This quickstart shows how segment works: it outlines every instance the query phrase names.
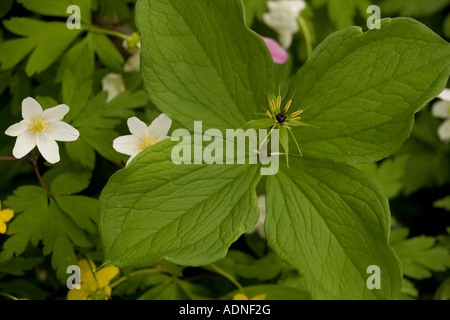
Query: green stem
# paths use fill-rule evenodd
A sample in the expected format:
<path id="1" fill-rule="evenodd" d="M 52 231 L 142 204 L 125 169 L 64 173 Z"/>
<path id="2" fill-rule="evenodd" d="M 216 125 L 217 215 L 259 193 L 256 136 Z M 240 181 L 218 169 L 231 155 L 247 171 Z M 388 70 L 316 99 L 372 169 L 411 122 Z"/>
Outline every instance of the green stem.
<path id="1" fill-rule="evenodd" d="M 14 157 L 2 156 L 0 156 L 0 161 L 25 161 L 32 162 L 32 158 L 24 158 L 18 159 Z"/>
<path id="2" fill-rule="evenodd" d="M 301 27 L 302 32 L 304 36 L 306 44 L 307 56 L 308 60 L 311 55 L 312 51 L 312 42 L 311 35 L 310 31 L 306 22 L 301 15 L 299 15 L 298 20 L 299 23 Z"/>
<path id="3" fill-rule="evenodd" d="M 0 291 L 0 296 L 3 296 L 12 300 L 20 300 L 20 299 L 15 297 L 11 295 L 6 293 L 1 293 Z"/>
<path id="4" fill-rule="evenodd" d="M 210 264 L 210 267 L 215 271 L 226 278 L 236 286 L 241 292 L 242 293 L 244 293 L 244 289 L 240 283 L 229 274 L 225 271 L 216 265 L 214 264 Z"/>
<path id="5" fill-rule="evenodd" d="M 131 40 L 131 36 L 126 35 L 112 30 L 106 29 L 101 28 L 95 25 L 89 24 L 88 24 L 84 26 L 86 30 L 91 32 L 104 34 L 120 38 L 129 41 Z"/>
<path id="6" fill-rule="evenodd" d="M 275 125 L 273 125 L 269 133 L 262 142 L 259 147 L 258 150 L 259 151 L 264 144 L 268 139 L 273 131 L 277 125 L 276 123 Z"/>
<path id="7" fill-rule="evenodd" d="M 39 181 L 42 188 L 46 191 L 47 195 L 51 198 L 52 196 L 47 186 L 43 180 L 38 167 L 38 161 L 39 155 L 37 156 L 32 158 L 31 161 L 32 164 L 36 175 Z"/>

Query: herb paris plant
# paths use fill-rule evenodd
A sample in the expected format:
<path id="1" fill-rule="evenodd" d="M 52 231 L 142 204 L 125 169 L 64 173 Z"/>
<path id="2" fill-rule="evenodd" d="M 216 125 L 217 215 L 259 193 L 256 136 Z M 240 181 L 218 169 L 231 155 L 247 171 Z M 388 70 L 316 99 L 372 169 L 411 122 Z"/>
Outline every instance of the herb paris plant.
<path id="1" fill-rule="evenodd" d="M 313 298 L 382 299 L 397 298 L 401 287 L 401 267 L 398 259 L 389 245 L 390 213 L 387 199 L 372 180 L 346 163 L 363 163 L 377 161 L 392 154 L 409 136 L 415 113 L 442 91 L 450 73 L 450 46 L 425 26 L 409 18 L 383 19 L 380 29 L 363 33 L 360 28 L 350 27 L 334 33 L 317 47 L 308 61 L 291 81 L 287 97 L 293 97 L 291 109 L 304 111 L 301 119 L 317 128 L 303 126 L 291 129 L 302 149 L 304 158 L 293 156 L 288 168 L 283 166 L 278 174 L 267 179 L 265 232 L 271 248 L 284 260 L 304 272 Z M 260 179 L 257 165 L 174 165 L 170 157 L 173 142 L 164 141 L 143 151 L 124 169 L 112 176 L 101 195 L 99 225 L 105 251 L 105 263 L 120 266 L 146 266 L 164 259 L 183 265 L 204 265 L 224 257 L 231 243 L 254 226 L 258 219 L 256 187 Z M 273 61 L 263 40 L 245 26 L 241 1 L 139 0 L 136 7 L 136 20 L 141 33 L 141 70 L 148 96 L 161 112 L 190 130 L 194 121 L 203 121 L 203 128 L 236 129 L 257 118 L 256 113 L 268 108 L 266 92 L 274 92 Z M 367 267 L 377 264 L 381 271 L 381 289 L 371 290 L 366 287 Z"/>

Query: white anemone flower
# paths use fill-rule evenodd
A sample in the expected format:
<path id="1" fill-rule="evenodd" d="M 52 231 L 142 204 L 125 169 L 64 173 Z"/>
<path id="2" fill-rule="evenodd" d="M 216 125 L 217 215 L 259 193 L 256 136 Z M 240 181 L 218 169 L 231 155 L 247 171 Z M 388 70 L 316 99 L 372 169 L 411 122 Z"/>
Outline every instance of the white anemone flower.
<path id="1" fill-rule="evenodd" d="M 306 3 L 302 0 L 284 0 L 280 1 L 269 1 L 267 4 L 269 11 L 263 15 L 263 22 L 277 32 L 279 36 L 279 41 L 284 48 L 288 50 L 292 43 L 293 35 L 299 30 L 298 19 L 300 12 L 306 8 Z"/>
<path id="2" fill-rule="evenodd" d="M 257 232 L 261 238 L 265 239 L 266 237 L 264 229 L 264 225 L 266 214 L 266 208 L 265 199 L 266 199 L 265 195 L 259 195 L 258 198 L 258 204 L 260 211 L 260 216 L 258 221 L 254 227 L 249 231 L 248 230 L 247 234 L 252 234 L 255 232 Z"/>
<path id="3" fill-rule="evenodd" d="M 169 138 L 167 135 L 171 127 L 172 121 L 167 115 L 161 114 L 148 126 L 136 117 L 129 118 L 127 122 L 131 135 L 122 136 L 115 139 L 113 143 L 113 147 L 117 152 L 131 156 L 127 162 L 126 166 L 141 152 L 150 146 Z"/>
<path id="4" fill-rule="evenodd" d="M 22 158 L 32 150 L 36 145 L 44 158 L 50 163 L 54 164 L 60 160 L 59 149 L 58 145 L 55 141 L 74 141 L 78 139 L 79 133 L 75 128 L 64 122 L 60 121 L 69 111 L 68 105 L 59 105 L 55 107 L 44 110 L 35 99 L 28 97 L 22 101 L 22 115 L 24 120 L 11 126 L 6 130 L 5 134 L 9 136 L 17 137 L 13 152 L 14 157 L 19 159 Z"/>
<path id="5" fill-rule="evenodd" d="M 438 130 L 438 134 L 441 140 L 445 142 L 450 142 L 450 89 L 446 89 L 438 96 L 441 100 L 432 105 L 432 115 L 438 118 L 446 119 L 440 126 Z"/>

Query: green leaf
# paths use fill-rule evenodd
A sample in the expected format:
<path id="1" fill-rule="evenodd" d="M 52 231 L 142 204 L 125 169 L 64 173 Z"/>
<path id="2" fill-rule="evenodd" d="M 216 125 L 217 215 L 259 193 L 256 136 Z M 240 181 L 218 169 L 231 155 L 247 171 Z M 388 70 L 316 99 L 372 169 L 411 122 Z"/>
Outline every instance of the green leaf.
<path id="1" fill-rule="evenodd" d="M 123 57 L 114 44 L 110 41 L 108 37 L 102 34 L 94 33 L 89 33 L 88 37 L 94 47 L 97 54 L 102 63 L 108 68 L 115 72 L 122 72 L 124 61 Z"/>
<path id="2" fill-rule="evenodd" d="M 114 139 L 118 137 L 118 133 L 112 130 L 83 127 L 79 129 L 80 135 L 80 139 L 101 155 L 103 157 L 113 162 L 121 162 L 122 156 L 113 149 L 113 143 Z"/>
<path id="3" fill-rule="evenodd" d="M 442 283 L 436 292 L 434 298 L 436 300 L 450 300 L 450 277 L 449 277 Z"/>
<path id="4" fill-rule="evenodd" d="M 74 250 L 74 244 L 83 247 L 91 246 L 82 230 L 75 224 L 71 218 L 61 211 L 52 198 L 49 202 L 46 192 L 42 188 L 34 186 L 23 186 L 15 190 L 14 194 L 6 199 L 5 204 L 14 210 L 17 215 L 9 225 L 8 230 L 9 238 L 3 243 L 3 250 L 0 255 L 0 261 L 5 261 L 22 254 L 30 241 L 35 248 L 42 241 L 44 255 L 52 254 L 52 267 L 57 270 L 57 278 L 64 282 L 67 278 L 66 270 L 69 265 L 76 264 L 77 260 Z"/>
<path id="5" fill-rule="evenodd" d="M 286 153 L 286 161 L 287 165 L 289 164 L 288 160 L 289 150 L 289 140 L 288 129 L 287 129 L 283 127 L 279 126 L 279 139 L 280 143 L 283 148 L 285 153 Z"/>
<path id="6" fill-rule="evenodd" d="M 68 154 L 73 161 L 78 162 L 83 166 L 94 170 L 95 164 L 95 152 L 89 144 L 89 143 L 80 137 L 79 139 L 71 143 L 65 144 L 66 149 Z"/>
<path id="7" fill-rule="evenodd" d="M 196 284 L 184 280 L 180 280 L 176 282 L 178 286 L 187 297 L 192 300 L 208 300 L 213 298 L 213 294 L 206 287 Z"/>
<path id="8" fill-rule="evenodd" d="M 89 22 L 91 19 L 91 0 L 41 0 L 37 1 L 33 0 L 19 0 L 17 1 L 27 9 L 36 13 L 49 16 L 65 17 L 69 17 L 72 13 L 67 13 L 67 8 L 72 5 L 76 5 L 80 7 L 82 21 Z"/>
<path id="9" fill-rule="evenodd" d="M 186 294 L 179 286 L 177 282 L 172 282 L 168 284 L 163 284 L 153 288 L 148 291 L 138 298 L 138 300 L 187 300 L 190 298 Z"/>
<path id="10" fill-rule="evenodd" d="M 256 19 L 261 21 L 262 16 L 267 9 L 266 1 L 256 0 L 243 0 L 243 1 L 245 8 L 246 26 L 251 27 Z"/>
<path id="11" fill-rule="evenodd" d="M 87 39 L 85 39 L 78 43 L 67 52 L 62 60 L 58 74 L 62 82 L 62 101 L 71 108 L 71 112 L 65 117 L 66 121 L 70 122 L 78 116 L 87 103 L 93 92 L 93 77 L 95 58 L 94 52 Z"/>
<path id="12" fill-rule="evenodd" d="M 11 32 L 25 37 L 4 42 L 0 44 L 0 64 L 2 64 L 2 70 L 13 67 L 25 57 L 29 52 L 33 51 L 29 58 L 25 69 L 28 77 L 45 70 L 56 61 L 81 32 L 77 29 L 69 30 L 65 23 L 57 22 L 45 22 L 29 18 L 13 18 L 4 22 L 5 27 Z"/>
<path id="13" fill-rule="evenodd" d="M 90 183 L 91 176 L 91 172 L 73 172 L 69 171 L 62 174 L 55 178 L 50 187 L 50 190 L 53 195 L 68 195 L 78 193 L 82 191 L 88 187 Z"/>
<path id="14" fill-rule="evenodd" d="M 448 196 L 444 198 L 436 201 L 436 202 L 433 203 L 433 206 L 437 208 L 441 208 L 447 210 L 445 211 L 450 211 L 450 196 Z"/>
<path id="15" fill-rule="evenodd" d="M 12 7 L 14 3 L 14 0 L 4 0 L 0 2 L 0 18 L 3 18 L 9 11 Z"/>
<path id="16" fill-rule="evenodd" d="M 269 118 L 264 118 L 266 119 L 252 120 L 250 121 L 245 124 L 242 128 L 244 130 L 250 129 L 250 128 L 258 130 L 258 129 L 262 129 L 270 127 L 274 125 L 274 120 Z"/>
<path id="17" fill-rule="evenodd" d="M 400 300 L 412 300 L 417 299 L 419 295 L 419 291 L 417 290 L 412 282 L 404 278 L 403 278 L 401 291 Z"/>
<path id="18" fill-rule="evenodd" d="M 444 34 L 447 38 L 450 38 L 450 14 L 448 14 L 444 22 L 443 30 Z"/>
<path id="19" fill-rule="evenodd" d="M 88 231 L 88 232 L 95 233 L 97 229 L 96 227 L 96 223 L 98 219 L 98 200 L 96 199 L 84 196 L 70 196 L 58 195 L 60 196 L 55 196 L 55 200 L 58 205 L 67 215 L 71 217 L 76 224 L 81 228 Z"/>
<path id="20" fill-rule="evenodd" d="M 336 26 L 339 29 L 354 25 L 354 19 L 356 11 L 356 0 L 328 0 L 328 14 L 331 20 Z"/>
<path id="21" fill-rule="evenodd" d="M 44 259 L 40 257 L 31 258 L 14 257 L 0 264 L 0 273 L 6 273 L 17 276 L 22 276 L 26 273 L 24 272 L 30 270 L 37 265 L 41 263 Z"/>
<path id="22" fill-rule="evenodd" d="M 392 244 L 392 246 L 402 263 L 404 275 L 414 279 L 423 279 L 431 277 L 432 275 L 431 271 L 441 272 L 444 271 L 450 267 L 450 254 L 446 249 L 435 245 L 436 239 L 433 237 L 416 237 Z"/>
<path id="23" fill-rule="evenodd" d="M 151 286 L 157 285 L 163 282 L 168 282 L 172 279 L 170 276 L 162 273 L 155 273 L 151 274 L 134 275 L 132 276 L 124 282 L 115 287 L 113 292 L 114 296 L 122 296 L 131 295 L 135 293 L 136 291 L 145 289 Z"/>
<path id="24" fill-rule="evenodd" d="M 320 128 L 311 125 L 302 121 L 298 120 L 293 120 L 295 121 L 291 121 L 287 124 L 290 126 L 297 127 L 310 127 L 318 129 Z"/>
<path id="25" fill-rule="evenodd" d="M 241 251 L 234 250 L 230 250 L 225 258 L 215 263 L 214 264 L 234 277 L 241 277 L 247 279 L 256 279 L 260 281 L 265 281 L 273 279 L 279 276 L 282 271 L 290 268 L 287 264 L 282 261 L 272 252 L 257 260 Z M 204 267 L 214 272 L 216 270 L 213 268 Z"/>
<path id="26" fill-rule="evenodd" d="M 450 4 L 450 0 L 383 0 L 380 4 L 384 15 L 397 15 L 413 17 L 426 17 L 434 14 L 438 12 L 443 10 L 446 6 Z"/>
<path id="27" fill-rule="evenodd" d="M 321 129 L 303 127 L 294 131 L 306 158 L 317 158 L 349 163 L 363 163 L 377 161 L 388 156 L 401 146 L 410 135 L 415 113 L 442 91 L 448 79 L 450 71 L 450 45 L 422 24 L 409 18 L 382 19 L 381 30 L 370 30 L 364 34 L 359 27 L 349 27 L 331 35 L 317 47 L 307 63 L 291 81 L 289 97 L 297 90 L 292 103 L 293 107 L 305 110 L 302 116 L 303 120 Z"/>
<path id="28" fill-rule="evenodd" d="M 240 0 L 221 1 L 149 0 L 139 0 L 136 6 L 136 21 L 141 34 L 142 44 L 141 55 L 142 75 L 145 87 L 150 98 L 158 108 L 186 128 L 192 128 L 194 120 L 204 120 L 203 129 L 211 128 L 224 129 L 238 128 L 252 119 L 252 113 L 261 112 L 266 102 L 267 91 L 273 87 L 273 60 L 265 43 L 258 35 L 246 28 L 244 23 L 242 3 Z"/>
<path id="29" fill-rule="evenodd" d="M 375 163 L 369 164 L 365 164 L 353 165 L 362 171 L 366 174 L 374 179 L 377 183 L 386 197 L 390 199 L 394 198 L 399 195 L 403 187 L 402 178 L 404 177 L 409 158 L 407 155 L 397 157 L 388 159 L 383 161 L 379 166 Z"/>
<path id="30" fill-rule="evenodd" d="M 422 188 L 429 188 L 443 185 L 447 181 L 447 177 L 450 170 L 450 164 L 448 160 L 448 145 L 439 140 L 437 135 L 437 131 L 440 121 L 432 116 L 428 109 L 425 109 L 417 115 L 411 138 L 402 147 L 396 154 L 395 157 L 408 157 L 404 174 L 401 180 L 403 187 L 403 193 L 408 196 Z"/>
<path id="31" fill-rule="evenodd" d="M 319 299 L 394 299 L 398 296 L 401 285 L 401 270 L 399 262 L 393 250 L 387 245 L 390 225 L 390 214 L 387 200 L 369 178 L 359 171 L 349 166 L 309 160 L 292 157 L 289 170 L 282 165 L 277 175 L 268 177 L 266 198 L 267 214 L 265 224 L 265 230 L 270 247 L 284 260 L 299 269 L 305 274 L 312 297 Z M 381 289 L 369 290 L 366 285 L 368 277 L 367 268 L 372 265 L 380 266 L 381 273 Z"/>
<path id="32" fill-rule="evenodd" d="M 170 141 L 164 141 L 148 148 L 135 158 L 132 163 L 112 176 L 101 194 L 99 224 L 105 252 L 105 262 L 119 266 L 147 266 L 163 259 L 182 265 L 205 265 L 224 257 L 230 245 L 242 234 L 251 229 L 258 219 L 257 199 L 255 190 L 259 177 L 259 165 L 175 165 L 171 159 L 171 153 L 174 143 Z"/>
<path id="33" fill-rule="evenodd" d="M 127 119 L 135 114 L 133 110 L 144 106 L 149 102 L 144 91 L 141 90 L 133 93 L 127 91 L 121 93 L 108 103 L 106 104 L 107 94 L 104 90 L 90 99 L 84 107 L 79 115 L 73 120 L 72 124 L 76 127 L 84 127 L 104 129 L 113 129 L 121 122 L 120 119 Z"/>

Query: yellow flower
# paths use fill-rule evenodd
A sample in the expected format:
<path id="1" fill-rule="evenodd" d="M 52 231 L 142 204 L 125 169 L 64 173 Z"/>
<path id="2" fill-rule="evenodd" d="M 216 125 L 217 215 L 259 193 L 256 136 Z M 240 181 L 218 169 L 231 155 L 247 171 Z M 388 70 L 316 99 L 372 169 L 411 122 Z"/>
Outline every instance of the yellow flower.
<path id="1" fill-rule="evenodd" d="M 92 271 L 96 269 L 96 267 L 92 260 L 81 259 L 78 263 L 80 269 L 81 285 L 81 289 L 71 289 L 68 293 L 67 300 L 108 300 L 111 296 L 112 289 L 109 285 L 111 280 L 119 273 L 119 269 L 115 266 L 111 266 L 103 268 L 97 272 Z"/>
<path id="2" fill-rule="evenodd" d="M 6 222 L 9 222 L 14 216 L 14 211 L 10 209 L 7 209 L 1 210 L 1 201 L 0 203 L 0 234 L 5 234 L 7 229 Z"/>
<path id="3" fill-rule="evenodd" d="M 249 299 L 246 295 L 242 293 L 237 293 L 233 298 L 233 300 L 265 300 L 267 296 L 267 294 L 261 294 L 257 295 L 252 298 Z"/>

